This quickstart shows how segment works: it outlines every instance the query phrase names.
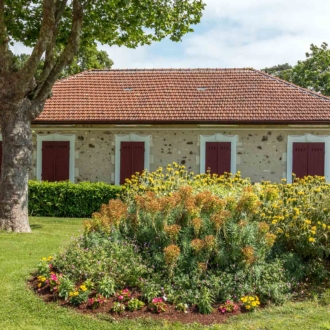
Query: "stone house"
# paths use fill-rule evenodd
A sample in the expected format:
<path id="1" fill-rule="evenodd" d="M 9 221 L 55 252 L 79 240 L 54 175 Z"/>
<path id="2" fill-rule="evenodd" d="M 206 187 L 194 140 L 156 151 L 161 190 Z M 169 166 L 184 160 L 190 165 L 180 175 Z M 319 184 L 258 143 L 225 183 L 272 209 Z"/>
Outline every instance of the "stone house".
<path id="1" fill-rule="evenodd" d="M 47 101 L 44 111 L 32 125 L 34 142 L 33 165 L 30 175 L 31 179 L 57 181 L 69 179 L 73 182 L 88 181 L 103 181 L 108 183 L 119 184 L 136 171 L 147 169 L 151 171 L 173 162 L 182 164 L 195 173 L 203 173 L 209 168 L 215 173 L 241 171 L 243 177 L 250 177 L 254 182 L 265 180 L 278 182 L 284 177 L 290 182 L 294 171 L 298 176 L 311 175 L 323 175 L 330 180 L 330 98 L 307 90 L 253 69 L 162 69 L 149 70 L 94 70 L 85 72 L 57 82 L 53 90 L 53 97 Z"/>

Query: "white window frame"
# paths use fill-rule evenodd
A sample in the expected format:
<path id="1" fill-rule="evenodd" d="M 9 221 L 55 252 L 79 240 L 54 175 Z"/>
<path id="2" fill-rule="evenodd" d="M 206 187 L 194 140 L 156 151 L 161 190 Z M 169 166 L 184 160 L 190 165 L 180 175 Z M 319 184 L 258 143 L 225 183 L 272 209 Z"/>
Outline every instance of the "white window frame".
<path id="1" fill-rule="evenodd" d="M 236 173 L 237 157 L 237 146 L 238 136 L 236 135 L 231 136 L 218 133 L 210 136 L 205 136 L 201 135 L 200 138 L 200 172 L 201 174 L 206 173 L 206 168 L 205 170 L 206 162 L 206 142 L 230 142 L 231 144 L 231 164 L 230 169 L 231 167 L 231 173 Z"/>
<path id="2" fill-rule="evenodd" d="M 75 174 L 74 168 L 75 170 L 75 135 L 65 135 L 54 133 L 56 134 L 53 134 L 37 135 L 37 171 L 36 176 L 37 180 L 41 181 L 42 179 L 42 142 L 45 141 L 69 141 L 70 145 L 69 164 L 69 179 L 73 184 L 75 180 L 74 172 Z"/>
<path id="3" fill-rule="evenodd" d="M 144 169 L 148 170 L 149 172 L 150 168 L 150 149 L 151 137 L 150 135 L 144 136 L 131 133 L 132 134 L 124 135 L 115 135 L 115 185 L 120 185 L 120 173 L 121 163 L 120 165 L 121 154 L 120 150 L 121 142 L 144 142 L 145 146 L 144 159 Z"/>
<path id="4" fill-rule="evenodd" d="M 293 156 L 293 143 L 300 142 L 304 143 L 317 142 L 325 143 L 325 156 L 324 173 L 326 181 L 329 182 L 330 176 L 330 158 L 329 160 L 330 152 L 330 136 L 322 136 L 318 135 L 306 134 L 307 135 L 299 136 L 288 136 L 287 155 L 287 183 L 292 183 Z"/>

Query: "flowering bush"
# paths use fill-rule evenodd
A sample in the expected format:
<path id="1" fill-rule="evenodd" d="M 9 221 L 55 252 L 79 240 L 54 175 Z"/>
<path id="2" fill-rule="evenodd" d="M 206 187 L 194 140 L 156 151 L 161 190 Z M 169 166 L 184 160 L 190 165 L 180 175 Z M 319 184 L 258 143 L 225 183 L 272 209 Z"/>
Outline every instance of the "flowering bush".
<path id="1" fill-rule="evenodd" d="M 120 302 L 125 302 L 129 300 L 130 300 L 131 296 L 131 292 L 126 288 L 127 289 L 124 289 L 120 291 L 116 294 L 116 299 Z"/>
<path id="2" fill-rule="evenodd" d="M 243 296 L 242 298 L 241 296 L 241 301 L 245 310 L 249 311 L 253 311 L 260 307 L 260 302 L 258 297 L 256 296 Z"/>
<path id="3" fill-rule="evenodd" d="M 126 182 L 121 200 L 113 200 L 101 207 L 100 212 L 94 213 L 92 219 L 85 222 L 85 234 L 73 241 L 66 251 L 50 260 L 42 260 L 38 266 L 38 286 L 45 287 L 52 271 L 59 280 L 59 285 L 55 279 L 53 287 L 59 287 L 58 295 L 75 302 L 83 293 L 73 288 L 89 280 L 94 283 L 93 296 L 98 293 L 105 297 L 116 296 L 116 309 L 120 310 L 124 302 L 134 307 L 137 302 L 132 299 L 129 288 L 140 290 L 143 298 L 155 312 L 165 307 L 165 299 L 156 297 L 167 297 L 167 302 L 181 307 L 187 303 L 196 305 L 201 313 L 211 313 L 215 306 L 215 302 L 228 301 L 220 306 L 227 314 L 234 306 L 232 302 L 242 297 L 248 299 L 243 303 L 247 310 L 258 308 L 259 304 L 273 303 L 280 304 L 290 297 L 307 277 L 312 281 L 330 277 L 324 261 L 330 256 L 329 236 L 330 232 L 330 186 L 320 177 L 308 177 L 287 185 L 285 181 L 278 184 L 272 184 L 268 182 L 252 185 L 248 179 L 242 179 L 239 173 L 232 175 L 228 173 L 221 176 L 210 174 L 195 175 L 186 171 L 182 166 L 174 164 L 152 173 L 146 172 L 134 176 Z M 247 297 L 259 297 L 251 302 Z"/>
<path id="4" fill-rule="evenodd" d="M 51 272 L 49 279 L 45 281 L 49 284 L 50 288 L 50 291 L 53 292 L 57 292 L 60 284 L 60 279 L 61 275 L 56 274 L 53 272 Z"/>
<path id="5" fill-rule="evenodd" d="M 148 307 L 149 310 L 154 313 L 158 313 L 158 314 L 166 311 L 166 305 L 162 297 L 157 297 L 153 299 L 152 300 Z"/>
<path id="6" fill-rule="evenodd" d="M 107 299 L 99 294 L 95 297 L 89 298 L 87 302 L 87 306 L 93 310 L 98 308 L 104 304 L 105 304 Z"/>
<path id="7" fill-rule="evenodd" d="M 87 287 L 83 284 L 77 288 L 69 293 L 69 303 L 70 303 L 77 306 L 87 301 L 89 293 Z"/>
<path id="8" fill-rule="evenodd" d="M 227 313 L 231 313 L 235 312 L 239 310 L 239 306 L 230 300 L 227 300 L 227 301 L 219 306 L 219 311 L 223 314 Z"/>

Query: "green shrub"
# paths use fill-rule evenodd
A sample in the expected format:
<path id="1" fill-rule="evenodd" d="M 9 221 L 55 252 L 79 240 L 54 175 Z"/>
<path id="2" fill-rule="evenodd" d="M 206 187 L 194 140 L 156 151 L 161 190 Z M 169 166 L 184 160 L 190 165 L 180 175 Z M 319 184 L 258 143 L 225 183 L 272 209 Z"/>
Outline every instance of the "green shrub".
<path id="1" fill-rule="evenodd" d="M 102 183 L 97 183 L 83 182 L 78 184 L 74 184 L 70 182 L 61 182 L 29 181 L 29 214 L 35 216 L 66 217 L 75 217 L 79 218 L 90 217 L 95 212 L 99 210 L 101 205 L 108 202 L 112 199 L 117 198 L 121 191 L 120 187 Z"/>
<path id="2" fill-rule="evenodd" d="M 114 287 L 121 288 L 125 288 L 127 285 L 133 287 L 139 287 L 141 284 L 140 278 L 145 277 L 150 271 L 142 260 L 142 257 L 136 254 L 135 246 L 127 241 L 124 245 L 101 235 L 94 233 L 95 234 L 82 236 L 73 241 L 67 249 L 53 259 L 53 267 L 61 273 L 67 276 L 76 283 L 92 281 L 100 294 L 112 296 Z"/>

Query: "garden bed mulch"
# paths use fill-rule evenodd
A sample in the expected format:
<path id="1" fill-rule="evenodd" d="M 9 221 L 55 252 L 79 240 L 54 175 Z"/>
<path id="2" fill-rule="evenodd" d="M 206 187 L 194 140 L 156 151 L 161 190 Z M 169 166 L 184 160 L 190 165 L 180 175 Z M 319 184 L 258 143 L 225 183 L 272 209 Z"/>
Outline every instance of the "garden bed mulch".
<path id="1" fill-rule="evenodd" d="M 146 306 L 140 310 L 131 312 L 132 311 L 126 311 L 120 314 L 117 314 L 110 311 L 114 301 L 114 298 L 109 298 L 105 304 L 98 308 L 93 310 L 87 307 L 86 303 L 76 307 L 71 305 L 66 301 L 62 299 L 56 299 L 50 291 L 48 286 L 38 290 L 37 285 L 37 278 L 35 277 L 29 281 L 31 288 L 46 302 L 53 302 L 55 301 L 60 305 L 64 307 L 72 308 L 80 313 L 92 315 L 102 313 L 111 315 L 114 320 L 144 318 L 150 318 L 154 320 L 166 320 L 172 322 L 179 322 L 185 324 L 198 323 L 204 325 L 209 325 L 223 323 L 231 316 L 242 314 L 239 310 L 233 313 L 222 314 L 218 309 L 219 306 L 213 305 L 214 309 L 213 313 L 206 315 L 200 314 L 196 306 L 191 306 L 187 314 L 176 310 L 174 305 L 167 304 L 165 312 L 158 314 L 150 312 Z M 135 292 L 132 297 L 139 298 L 139 294 Z"/>

